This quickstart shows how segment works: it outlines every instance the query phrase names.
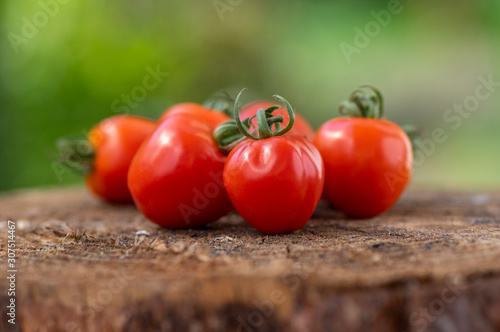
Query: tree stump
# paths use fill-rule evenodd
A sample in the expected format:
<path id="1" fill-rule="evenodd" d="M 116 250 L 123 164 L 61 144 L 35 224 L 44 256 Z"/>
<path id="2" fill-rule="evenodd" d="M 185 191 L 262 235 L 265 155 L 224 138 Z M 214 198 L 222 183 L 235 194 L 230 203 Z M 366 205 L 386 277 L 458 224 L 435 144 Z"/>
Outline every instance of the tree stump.
<path id="1" fill-rule="evenodd" d="M 16 325 L 8 324 L 9 280 L 1 277 L 1 331 L 245 331 L 500 331 L 500 193 L 449 192 L 412 189 L 387 213 L 369 220 L 349 220 L 326 204 L 321 203 L 313 217 L 303 229 L 291 234 L 269 236 L 259 233 L 234 213 L 204 228 L 188 230 L 167 230 L 150 223 L 132 206 L 110 206 L 97 201 L 81 188 L 63 188 L 8 193 L 0 196 L 0 226 L 2 266 L 7 270 L 7 220 L 16 221 Z"/>

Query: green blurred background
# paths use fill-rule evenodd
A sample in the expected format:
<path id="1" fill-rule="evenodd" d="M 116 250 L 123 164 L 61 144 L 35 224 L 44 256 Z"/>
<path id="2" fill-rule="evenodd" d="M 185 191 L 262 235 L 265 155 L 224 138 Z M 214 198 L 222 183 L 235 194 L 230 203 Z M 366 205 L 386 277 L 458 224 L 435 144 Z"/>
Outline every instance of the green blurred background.
<path id="1" fill-rule="evenodd" d="M 337 114 L 337 106 L 361 83 L 375 84 L 384 93 L 387 117 L 396 122 L 413 122 L 424 128 L 424 136 L 429 136 L 435 128 L 443 128 L 448 139 L 434 148 L 415 169 L 414 185 L 453 188 L 494 188 L 500 186 L 500 112 L 500 86 L 496 88 L 455 130 L 442 118 L 445 111 L 474 94 L 480 76 L 500 82 L 500 2 L 496 0 L 430 1 L 402 0 L 386 26 L 376 23 L 372 11 L 379 12 L 390 8 L 389 1 L 331 1 L 291 0 L 283 1 L 229 0 L 214 1 L 50 0 L 34 1 L 0 0 L 1 31 L 0 50 L 0 190 L 50 185 L 64 185 L 82 181 L 77 177 L 65 173 L 61 181 L 54 172 L 48 152 L 57 138 L 66 135 L 82 135 L 95 123 L 116 113 L 113 102 L 142 84 L 149 67 L 169 74 L 143 100 L 119 110 L 154 118 L 172 104 L 185 101 L 201 102 L 215 92 L 226 90 L 233 94 L 244 86 L 250 88 L 245 100 L 267 98 L 277 93 L 283 96 L 316 127 Z M 369 41 L 347 60 L 340 45 L 355 45 L 356 31 L 371 27 Z"/>

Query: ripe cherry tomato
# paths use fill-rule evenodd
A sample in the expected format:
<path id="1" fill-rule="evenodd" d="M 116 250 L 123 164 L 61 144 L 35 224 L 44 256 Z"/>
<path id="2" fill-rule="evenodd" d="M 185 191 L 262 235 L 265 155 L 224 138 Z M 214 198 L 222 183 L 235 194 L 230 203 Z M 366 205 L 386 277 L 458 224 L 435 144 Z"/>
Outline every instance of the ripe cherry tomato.
<path id="1" fill-rule="evenodd" d="M 93 168 L 92 172 L 87 175 L 85 179 L 87 185 L 93 193 L 107 201 L 113 203 L 132 203 L 132 197 L 127 185 L 127 175 L 129 167 L 136 152 L 144 140 L 148 136 L 153 132 L 156 125 L 155 122 L 148 119 L 127 115 L 120 115 L 108 118 L 91 129 L 88 135 L 88 140 L 95 149 L 95 154 Z"/>
<path id="2" fill-rule="evenodd" d="M 305 137 L 311 141 L 314 135 L 314 130 L 305 118 L 304 118 L 295 112 L 295 122 L 292 128 L 289 133 Z M 277 104 L 270 101 L 257 101 L 247 105 L 243 107 L 240 113 L 241 120 L 242 119 L 248 118 L 256 114 L 259 109 L 266 109 Z M 284 117 L 283 126 L 286 126 L 289 122 L 289 116 L 287 110 L 283 108 L 279 108 L 273 113 L 276 115 L 281 115 Z M 257 124 L 256 120 L 251 121 L 256 125 Z"/>
<path id="3" fill-rule="evenodd" d="M 230 212 L 233 208 L 222 182 L 222 174 L 226 157 L 221 153 L 212 137 L 212 128 L 204 121 L 192 115 L 181 113 L 171 115 L 165 118 L 150 137 L 146 140 L 137 153 L 130 168 L 128 176 L 128 184 L 136 204 L 140 211 L 150 220 L 161 226 L 168 228 L 192 228 L 213 222 Z"/>
<path id="4" fill-rule="evenodd" d="M 320 154 L 310 141 L 301 136 L 284 134 L 290 131 L 294 122 L 294 116 L 292 108 L 288 102 L 281 97 L 275 96 L 286 105 L 289 121 L 283 130 L 279 127 L 272 132 L 269 123 L 273 123 L 276 117 L 267 118 L 264 110 L 259 110 L 257 115 L 259 136 L 252 135 L 244 128 L 239 119 L 239 112 L 238 101 L 241 95 L 241 91 L 236 100 L 235 115 L 235 121 L 242 133 L 249 138 L 238 144 L 229 154 L 224 170 L 224 185 L 236 209 L 245 220 L 258 230 L 267 234 L 275 234 L 295 231 L 301 229 L 310 218 L 320 199 L 324 182 L 324 168 Z"/>
<path id="5" fill-rule="evenodd" d="M 132 197 L 127 186 L 127 175 L 129 167 L 136 152 L 146 137 L 151 134 L 156 126 L 155 122 L 144 118 L 127 115 L 119 115 L 105 119 L 90 130 L 86 139 L 68 138 L 62 138 L 56 143 L 60 151 L 59 163 L 81 175 L 85 175 L 85 182 L 92 193 L 110 203 L 133 203 Z"/>
<path id="6" fill-rule="evenodd" d="M 352 96 L 350 102 L 344 102 L 341 106 L 341 110 L 347 110 L 351 116 L 333 119 L 322 125 L 318 130 L 313 141 L 324 160 L 326 173 L 325 178 L 324 197 L 333 205 L 348 216 L 355 218 L 370 218 L 382 213 L 390 208 L 398 199 L 411 179 L 412 149 L 409 137 L 399 126 L 382 118 L 382 98 L 379 91 L 372 88 L 375 93 L 374 97 L 369 97 L 361 90 L 357 90 Z"/>
<path id="7" fill-rule="evenodd" d="M 208 108 L 200 104 L 194 103 L 181 103 L 172 106 L 165 111 L 160 117 L 159 122 L 163 121 L 169 116 L 176 114 L 188 114 L 193 115 L 202 119 L 205 121 L 214 129 L 219 125 L 224 122 L 230 120 L 229 116 L 222 112 Z"/>

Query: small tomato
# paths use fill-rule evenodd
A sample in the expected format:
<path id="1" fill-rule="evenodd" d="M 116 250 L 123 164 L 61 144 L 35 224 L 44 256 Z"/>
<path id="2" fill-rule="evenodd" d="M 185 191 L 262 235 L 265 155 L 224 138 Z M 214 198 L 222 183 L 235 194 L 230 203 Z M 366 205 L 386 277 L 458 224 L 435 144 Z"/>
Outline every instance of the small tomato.
<path id="1" fill-rule="evenodd" d="M 394 205 L 408 184 L 411 178 L 412 152 L 411 142 L 407 134 L 397 125 L 383 118 L 382 99 L 380 92 L 372 87 L 376 96 L 366 96 L 362 90 L 357 90 L 351 97 L 351 101 L 341 103 L 341 112 L 347 111 L 351 116 L 332 119 L 321 126 L 316 133 L 313 142 L 323 157 L 325 168 L 325 177 L 324 196 L 330 203 L 348 216 L 354 218 L 369 218 L 379 215 Z"/>
<path id="2" fill-rule="evenodd" d="M 86 184 L 90 191 L 100 198 L 110 203 L 133 203 L 132 197 L 127 185 L 127 175 L 130 164 L 141 144 L 155 129 L 156 123 L 152 120 L 130 115 L 119 115 L 105 119 L 90 130 L 86 139 L 64 138 L 57 141 L 57 146 L 60 152 L 59 162 L 66 167 L 84 176 Z"/>
<path id="3" fill-rule="evenodd" d="M 267 234 L 274 234 L 292 232 L 301 229 L 310 218 L 320 199 L 324 182 L 324 168 L 320 154 L 310 141 L 301 136 L 284 134 L 289 132 L 294 123 L 294 115 L 292 107 L 283 97 L 275 96 L 285 104 L 289 121 L 282 131 L 280 125 L 283 121 L 283 115 L 271 116 L 272 111 L 277 107 L 271 106 L 269 110 L 260 109 L 257 114 L 258 130 L 258 137 L 248 132 L 248 126 L 244 126 L 239 119 L 239 112 L 238 101 L 241 95 L 241 91 L 235 102 L 235 122 L 242 134 L 248 137 L 233 148 L 228 157 L 225 165 L 223 179 L 227 191 L 235 208 L 246 221 L 258 230 Z M 271 131 L 271 126 L 275 124 L 275 132 Z"/>
<path id="4" fill-rule="evenodd" d="M 213 222 L 230 212 L 233 208 L 222 181 L 222 175 L 226 157 L 221 153 L 212 137 L 212 128 L 203 120 L 194 115 L 182 113 L 171 114 L 162 121 L 152 135 L 146 140 L 137 153 L 131 165 L 128 176 L 128 184 L 135 202 L 140 211 L 150 220 L 163 227 L 175 229 L 180 228 L 193 228 Z"/>

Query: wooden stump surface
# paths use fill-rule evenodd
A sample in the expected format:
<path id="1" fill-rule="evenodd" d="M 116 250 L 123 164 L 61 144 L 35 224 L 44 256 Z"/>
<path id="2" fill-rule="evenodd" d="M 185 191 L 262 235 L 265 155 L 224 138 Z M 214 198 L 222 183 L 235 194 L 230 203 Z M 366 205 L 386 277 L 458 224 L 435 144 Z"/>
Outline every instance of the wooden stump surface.
<path id="1" fill-rule="evenodd" d="M 500 193 L 446 192 L 410 189 L 396 206 L 382 216 L 368 220 L 349 220 L 326 204 L 321 204 L 312 218 L 302 230 L 286 235 L 266 236 L 255 230 L 234 213 L 204 228 L 189 230 L 167 230 L 150 223 L 133 207 L 110 206 L 97 201 L 81 187 L 25 191 L 0 195 L 0 241 L 4 275 L 6 270 L 7 219 L 16 222 L 17 259 L 16 290 L 16 325 L 8 324 L 6 314 L 8 279 L 0 278 L 1 331 L 177 331 L 181 332 L 230 331 L 500 331 Z"/>

